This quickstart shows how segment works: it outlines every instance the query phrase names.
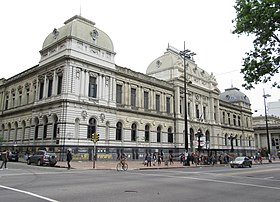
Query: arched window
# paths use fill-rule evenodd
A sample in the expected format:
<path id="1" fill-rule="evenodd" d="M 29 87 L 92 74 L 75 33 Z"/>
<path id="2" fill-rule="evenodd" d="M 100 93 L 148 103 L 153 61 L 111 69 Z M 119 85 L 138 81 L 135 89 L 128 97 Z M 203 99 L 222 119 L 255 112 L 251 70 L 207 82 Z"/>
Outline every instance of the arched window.
<path id="1" fill-rule="evenodd" d="M 150 140 L 150 129 L 149 125 L 146 125 L 145 128 L 145 142 L 149 142 Z"/>
<path id="2" fill-rule="evenodd" d="M 8 123 L 8 137 L 7 141 L 9 141 L 11 137 L 10 138 L 11 134 L 11 125 L 12 124 Z"/>
<path id="3" fill-rule="evenodd" d="M 240 136 L 240 146 L 242 146 L 242 136 Z"/>
<path id="4" fill-rule="evenodd" d="M 44 116 L 43 119 L 43 139 L 47 138 L 47 130 L 48 120 L 47 116 Z"/>
<path id="5" fill-rule="evenodd" d="M 159 125 L 157 128 L 157 142 L 160 143 L 161 141 L 161 128 Z"/>
<path id="6" fill-rule="evenodd" d="M 170 128 L 168 128 L 168 143 L 173 143 L 173 136 L 172 129 Z"/>
<path id="7" fill-rule="evenodd" d="M 238 139 L 236 134 L 235 139 L 236 146 L 238 146 Z"/>
<path id="8" fill-rule="evenodd" d="M 229 145 L 228 144 L 228 136 L 229 135 L 225 134 L 225 141 L 224 139 L 225 143 L 225 146 Z"/>
<path id="9" fill-rule="evenodd" d="M 251 137 L 249 135 L 249 147 L 251 147 Z"/>
<path id="10" fill-rule="evenodd" d="M 18 136 L 17 138 L 18 132 L 18 122 L 15 122 L 14 126 L 15 125 L 14 137 L 14 141 L 17 141 Z"/>
<path id="11" fill-rule="evenodd" d="M 59 134 L 58 129 L 58 118 L 56 114 L 54 114 L 53 117 L 53 139 L 56 139 L 57 137 L 58 132 Z"/>
<path id="12" fill-rule="evenodd" d="M 133 123 L 131 127 L 131 141 L 136 141 L 136 132 L 137 128 L 136 123 Z"/>
<path id="13" fill-rule="evenodd" d="M 89 121 L 88 129 L 88 133 L 87 138 L 91 138 L 90 139 L 92 138 L 92 134 L 96 132 L 96 120 L 94 118 L 90 118 Z"/>
<path id="14" fill-rule="evenodd" d="M 80 125 L 80 120 L 81 119 L 77 118 L 75 120 L 75 138 L 78 138 L 79 137 Z"/>
<path id="15" fill-rule="evenodd" d="M 0 141 L 3 141 L 4 140 L 4 136 L 5 132 L 4 134 L 5 130 L 5 125 L 3 124 L 2 123 L 1 128 Z"/>
<path id="16" fill-rule="evenodd" d="M 35 128 L 34 129 L 34 138 L 37 139 L 38 139 L 39 131 L 39 119 L 36 117 L 34 120 L 35 127 L 34 125 Z"/>
<path id="17" fill-rule="evenodd" d="M 190 128 L 190 148 L 193 149 L 194 143 L 194 132 L 193 128 Z"/>
<path id="18" fill-rule="evenodd" d="M 23 141 L 25 138 L 26 127 L 26 123 L 23 119 L 22 124 L 22 133 L 21 140 Z"/>
<path id="19" fill-rule="evenodd" d="M 117 140 L 121 141 L 122 139 L 122 123 L 120 122 L 119 121 L 116 125 L 116 140 Z"/>

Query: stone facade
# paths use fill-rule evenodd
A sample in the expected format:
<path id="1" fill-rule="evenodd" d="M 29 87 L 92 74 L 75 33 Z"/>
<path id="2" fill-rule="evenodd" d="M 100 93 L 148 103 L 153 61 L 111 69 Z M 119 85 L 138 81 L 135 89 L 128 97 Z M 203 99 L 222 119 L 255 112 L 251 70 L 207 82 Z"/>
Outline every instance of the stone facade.
<path id="1" fill-rule="evenodd" d="M 65 22 L 64 26 L 51 32 L 44 41 L 39 64 L 11 78 L 0 80 L 0 128 L 1 146 L 19 150 L 23 152 L 43 148 L 55 151 L 60 154 L 64 154 L 66 148 L 73 148 L 77 159 L 91 159 L 93 145 L 92 134 L 99 133 L 99 140 L 96 144 L 98 156 L 102 158 L 114 158 L 121 152 L 127 153 L 131 159 L 143 158 L 145 152 L 153 152 L 162 150 L 166 153 L 171 152 L 178 154 L 184 152 L 185 148 L 184 115 L 184 66 L 178 50 L 168 45 L 166 53 L 153 61 L 149 66 L 144 74 L 116 65 L 114 61 L 115 54 L 113 43 L 107 34 L 95 27 L 95 23 L 80 16 L 75 16 Z M 192 58 L 187 61 L 187 93 L 189 149 L 194 152 L 197 148 L 197 139 L 195 135 L 199 129 L 203 134 L 201 144 L 204 150 L 209 152 L 228 152 L 231 148 L 228 137 L 233 135 L 236 139 L 234 144 L 235 152 L 251 154 L 255 149 L 255 140 L 252 125 L 250 102 L 239 98 L 243 94 L 234 88 L 222 94 L 217 87 L 217 83 L 214 76 L 199 68 Z M 235 92 L 236 99 L 224 100 L 228 92 Z"/>

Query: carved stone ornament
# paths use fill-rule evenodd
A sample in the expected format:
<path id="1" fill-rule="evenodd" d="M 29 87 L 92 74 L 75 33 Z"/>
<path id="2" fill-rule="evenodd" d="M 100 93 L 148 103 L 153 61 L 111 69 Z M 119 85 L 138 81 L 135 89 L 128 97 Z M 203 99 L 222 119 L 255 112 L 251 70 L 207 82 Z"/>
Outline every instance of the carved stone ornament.
<path id="1" fill-rule="evenodd" d="M 100 114 L 100 119 L 102 123 L 104 122 L 105 118 L 105 114 L 103 113 Z"/>
<path id="2" fill-rule="evenodd" d="M 93 77 L 97 78 L 98 75 L 97 74 L 93 72 L 89 72 L 89 74 L 92 78 Z"/>
<path id="3" fill-rule="evenodd" d="M 109 84 L 109 77 L 107 75 L 105 78 L 105 85 L 108 86 Z"/>
<path id="4" fill-rule="evenodd" d="M 26 82 L 25 84 L 25 88 L 28 89 L 30 89 L 31 83 Z"/>
<path id="5" fill-rule="evenodd" d="M 55 27 L 52 33 L 53 34 L 53 38 L 56 39 L 59 34 L 59 32 Z"/>
<path id="6" fill-rule="evenodd" d="M 76 78 L 79 79 L 80 77 L 80 69 L 76 69 Z"/>
<path id="7" fill-rule="evenodd" d="M 59 68 L 58 68 L 55 70 L 57 75 L 62 75 L 63 73 L 63 68 L 61 67 Z"/>
<path id="8" fill-rule="evenodd" d="M 87 117 L 87 113 L 84 109 L 81 113 L 81 115 L 84 121 Z"/>
<path id="9" fill-rule="evenodd" d="M 95 29 L 91 32 L 90 33 L 90 34 L 93 40 L 96 41 L 96 39 L 97 39 L 99 34 L 97 30 Z"/>

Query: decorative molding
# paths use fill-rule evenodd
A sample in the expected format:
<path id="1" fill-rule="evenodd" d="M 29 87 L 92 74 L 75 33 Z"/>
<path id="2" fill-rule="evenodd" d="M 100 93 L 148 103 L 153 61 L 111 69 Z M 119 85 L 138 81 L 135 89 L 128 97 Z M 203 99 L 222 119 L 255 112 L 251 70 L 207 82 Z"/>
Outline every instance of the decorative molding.
<path id="1" fill-rule="evenodd" d="M 59 34 L 59 32 L 55 27 L 52 33 L 53 35 L 54 40 L 55 38 L 56 40 Z"/>
<path id="2" fill-rule="evenodd" d="M 102 113 L 100 115 L 101 122 L 103 123 L 105 119 L 105 115 L 106 114 Z"/>
<path id="3" fill-rule="evenodd" d="M 87 111 L 83 110 L 81 113 L 81 115 L 84 121 L 87 117 Z"/>

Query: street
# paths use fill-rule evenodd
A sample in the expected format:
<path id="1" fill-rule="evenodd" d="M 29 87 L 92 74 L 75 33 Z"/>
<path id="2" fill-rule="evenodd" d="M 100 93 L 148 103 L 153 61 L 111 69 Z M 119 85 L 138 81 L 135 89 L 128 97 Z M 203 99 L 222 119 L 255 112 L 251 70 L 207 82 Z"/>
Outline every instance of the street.
<path id="1" fill-rule="evenodd" d="M 114 170 L 103 170 L 77 169 L 67 170 L 63 168 L 35 166 L 29 166 L 23 163 L 8 162 L 9 169 L 0 170 L 0 201 L 8 202 L 21 201 L 63 201 L 67 202 L 88 201 L 142 201 L 158 201 L 162 202 L 181 201 L 261 201 L 279 201 L 280 197 L 280 163 L 271 164 L 255 165 L 251 168 L 231 168 L 227 166 L 166 169 L 134 170 L 129 170 L 125 172 L 118 172 Z"/>

